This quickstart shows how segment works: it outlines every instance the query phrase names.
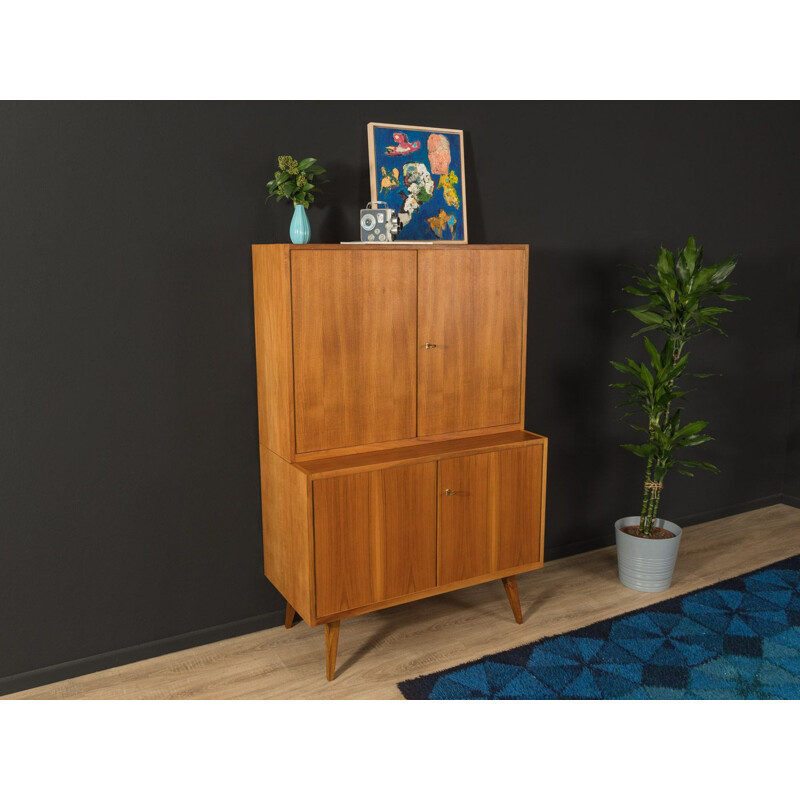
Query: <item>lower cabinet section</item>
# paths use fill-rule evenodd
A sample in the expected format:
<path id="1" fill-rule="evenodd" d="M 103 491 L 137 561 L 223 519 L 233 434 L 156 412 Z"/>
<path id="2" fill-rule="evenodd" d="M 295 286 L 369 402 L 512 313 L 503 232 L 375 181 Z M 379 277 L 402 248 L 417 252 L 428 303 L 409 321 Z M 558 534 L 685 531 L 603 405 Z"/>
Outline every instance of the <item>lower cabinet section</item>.
<path id="1" fill-rule="evenodd" d="M 326 617 L 428 589 L 541 562 L 542 447 L 530 446 L 371 471 L 314 480 L 314 555 L 317 617 Z"/>
<path id="2" fill-rule="evenodd" d="M 521 622 L 515 575 L 542 566 L 546 451 L 546 439 L 524 431 L 410 448 L 400 454 L 389 452 L 370 457 L 362 455 L 292 465 L 262 448 L 262 480 L 283 488 L 263 492 L 273 506 L 264 513 L 265 574 L 287 598 L 287 628 L 291 625 L 296 610 L 309 625 L 326 623 L 326 644 L 335 648 L 341 618 L 502 577 L 515 618 Z M 328 652 L 329 679 L 333 674 L 333 663 Z"/>

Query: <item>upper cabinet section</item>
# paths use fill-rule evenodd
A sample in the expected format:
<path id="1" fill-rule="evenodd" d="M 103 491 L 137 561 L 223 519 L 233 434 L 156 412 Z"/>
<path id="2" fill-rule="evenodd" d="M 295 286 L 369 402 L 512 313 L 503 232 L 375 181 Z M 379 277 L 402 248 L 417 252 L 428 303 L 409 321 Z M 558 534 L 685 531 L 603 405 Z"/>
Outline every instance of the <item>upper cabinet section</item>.
<path id="1" fill-rule="evenodd" d="M 527 246 L 281 245 L 253 245 L 253 258 L 260 443 L 290 461 L 313 459 L 322 455 L 363 451 L 415 443 L 421 437 L 432 440 L 522 428 L 527 280 Z"/>
<path id="2" fill-rule="evenodd" d="M 418 333 L 422 348 L 419 353 L 418 436 L 474 430 L 521 423 L 522 364 L 526 293 L 526 270 L 524 250 L 493 250 L 418 252 Z"/>
<path id="3" fill-rule="evenodd" d="M 416 437 L 416 255 L 415 251 L 367 252 L 350 250 L 332 251 L 294 251 L 291 257 L 294 364 L 294 386 L 297 453 L 306 453 Z"/>

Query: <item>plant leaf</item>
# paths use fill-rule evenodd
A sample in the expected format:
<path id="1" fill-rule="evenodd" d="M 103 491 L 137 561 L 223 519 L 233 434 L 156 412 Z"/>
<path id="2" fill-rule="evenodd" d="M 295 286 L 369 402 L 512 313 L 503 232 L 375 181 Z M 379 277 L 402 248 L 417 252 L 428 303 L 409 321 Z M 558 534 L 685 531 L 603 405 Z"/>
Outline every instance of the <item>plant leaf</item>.
<path id="1" fill-rule="evenodd" d="M 631 339 L 641 334 L 653 330 L 658 329 L 662 326 L 659 324 L 654 324 L 642 328 L 638 330 L 631 335 Z"/>
<path id="2" fill-rule="evenodd" d="M 647 311 L 636 309 L 626 309 L 636 318 L 647 325 L 657 325 L 663 322 L 663 316 L 651 311 Z"/>
<path id="3" fill-rule="evenodd" d="M 661 355 L 655 346 L 646 335 L 644 338 L 645 347 L 651 357 L 651 363 L 656 371 L 660 371 L 662 367 Z"/>
<path id="4" fill-rule="evenodd" d="M 714 465 L 708 462 L 704 462 L 688 460 L 682 460 L 677 463 L 689 468 L 701 469 L 709 471 L 713 473 L 719 473 L 720 470 Z"/>
<path id="5" fill-rule="evenodd" d="M 737 263 L 737 256 L 735 256 L 717 265 L 712 265 L 709 269 L 714 270 L 710 280 L 712 284 L 720 284 L 731 274 Z"/>
<path id="6" fill-rule="evenodd" d="M 690 437 L 706 428 L 709 422 L 705 421 L 696 421 L 686 425 L 676 433 L 676 437 Z"/>
<path id="7" fill-rule="evenodd" d="M 626 444 L 620 445 L 625 449 L 641 457 L 645 457 L 646 458 L 656 454 L 656 449 L 654 445 L 647 443 L 649 444 Z"/>
<path id="8" fill-rule="evenodd" d="M 659 256 L 656 267 L 658 273 L 660 277 L 668 282 L 674 282 L 675 278 L 675 271 L 674 258 L 672 252 L 662 246 L 660 250 Z"/>

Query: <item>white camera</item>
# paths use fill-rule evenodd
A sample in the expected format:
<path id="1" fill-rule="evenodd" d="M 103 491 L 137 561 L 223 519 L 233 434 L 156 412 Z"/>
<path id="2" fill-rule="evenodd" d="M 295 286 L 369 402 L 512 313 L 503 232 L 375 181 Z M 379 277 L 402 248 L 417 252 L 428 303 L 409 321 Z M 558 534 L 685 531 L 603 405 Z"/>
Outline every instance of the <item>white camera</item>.
<path id="1" fill-rule="evenodd" d="M 360 211 L 360 230 L 362 242 L 379 243 L 393 241 L 403 227 L 396 212 L 390 208 L 385 201 L 371 201 L 366 208 Z"/>

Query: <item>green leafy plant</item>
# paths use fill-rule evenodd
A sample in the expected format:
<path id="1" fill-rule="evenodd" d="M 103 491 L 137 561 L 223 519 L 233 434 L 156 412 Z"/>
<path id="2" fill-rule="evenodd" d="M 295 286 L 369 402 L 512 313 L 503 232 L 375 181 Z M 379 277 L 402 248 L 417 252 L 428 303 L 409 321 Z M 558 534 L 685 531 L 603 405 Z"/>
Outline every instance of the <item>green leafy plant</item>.
<path id="1" fill-rule="evenodd" d="M 717 303 L 749 299 L 728 291 L 733 284 L 727 280 L 737 264 L 736 256 L 707 267 L 702 264 L 702 247 L 696 247 L 694 237 L 689 237 L 686 246 L 675 255 L 664 247 L 660 248 L 657 263 L 644 269 L 624 291 L 644 299 L 642 304 L 626 310 L 645 326 L 634 332 L 633 337 L 653 331 L 663 336 L 664 342 L 660 349 L 645 335 L 643 341 L 648 358 L 640 363 L 630 358 L 623 362 L 610 362 L 614 368 L 632 379 L 610 386 L 623 390 L 627 396 L 619 407 L 634 407 L 622 417 L 642 414 L 647 425 L 629 423 L 633 429 L 645 434 L 645 442 L 621 446 L 646 460 L 644 487 L 640 520 L 640 535 L 652 536 L 666 476 L 674 467 L 682 474 L 693 476 L 693 468 L 719 472 L 713 464 L 676 456 L 677 451 L 711 441 L 712 437 L 704 433 L 707 421 L 681 422 L 682 408 L 672 408 L 676 401 L 682 401 L 688 392 L 679 386 L 684 378 L 709 378 L 712 374 L 687 373 L 689 355 L 683 351 L 691 339 L 710 330 L 724 334 L 718 318 L 731 310 Z"/>
<path id="2" fill-rule="evenodd" d="M 320 177 L 326 170 L 318 165 L 315 158 L 305 158 L 299 162 L 290 156 L 279 156 L 278 161 L 279 170 L 274 173 L 274 178 L 267 183 L 268 195 L 266 202 L 273 196 L 278 202 L 282 199 L 290 200 L 296 205 L 303 205 L 306 209 L 314 201 L 315 195 L 322 192 L 318 184 L 328 182 Z"/>

